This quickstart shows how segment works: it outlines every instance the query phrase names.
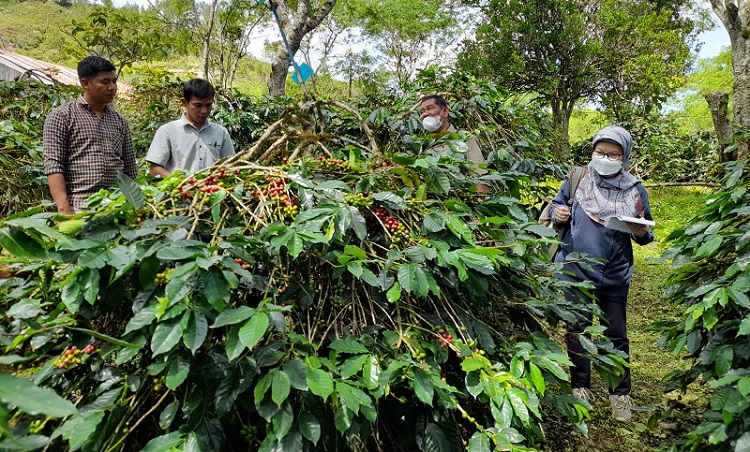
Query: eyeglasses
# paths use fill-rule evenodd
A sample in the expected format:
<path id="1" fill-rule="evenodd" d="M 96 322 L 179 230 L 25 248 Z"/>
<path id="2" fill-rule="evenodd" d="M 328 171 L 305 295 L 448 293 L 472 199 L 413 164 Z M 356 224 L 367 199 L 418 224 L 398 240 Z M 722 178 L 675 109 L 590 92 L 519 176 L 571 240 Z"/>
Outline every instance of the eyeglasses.
<path id="1" fill-rule="evenodd" d="M 623 159 L 623 154 L 620 152 L 607 153 L 597 148 L 593 150 L 592 155 L 595 157 L 606 157 L 610 159 L 619 160 Z"/>

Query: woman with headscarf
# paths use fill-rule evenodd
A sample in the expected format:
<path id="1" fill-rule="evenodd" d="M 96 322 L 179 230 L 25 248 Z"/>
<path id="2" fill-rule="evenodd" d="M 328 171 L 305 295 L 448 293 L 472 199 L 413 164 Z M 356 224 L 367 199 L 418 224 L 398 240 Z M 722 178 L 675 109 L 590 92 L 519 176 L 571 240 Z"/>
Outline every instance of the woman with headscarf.
<path id="1" fill-rule="evenodd" d="M 606 319 L 602 323 L 606 328 L 604 333 L 618 350 L 629 356 L 629 342 L 626 329 L 626 303 L 634 267 L 632 241 L 644 246 L 654 240 L 653 232 L 648 226 L 628 223 L 630 234 L 604 227 L 609 218 L 622 215 L 652 220 L 647 193 L 641 182 L 627 171 L 632 145 L 632 137 L 624 128 L 616 126 L 607 126 L 595 135 L 592 142 L 592 158 L 576 192 L 570 209 L 567 203 L 571 196 L 568 179 L 553 200 L 550 215 L 558 225 L 570 222 L 569 228 L 553 261 L 565 264 L 558 278 L 573 282 L 590 281 L 595 287 L 593 294 Z M 591 324 L 590 316 L 577 322 L 566 336 L 569 355 L 574 365 L 570 370 L 573 395 L 591 403 L 591 364 L 577 337 Z M 631 417 L 631 383 L 630 372 L 627 368 L 618 385 L 610 390 L 610 401 L 615 419 L 627 422 Z M 576 259 L 566 262 L 567 256 L 572 253 L 586 254 L 598 260 L 581 266 Z M 571 291 L 565 294 L 567 300 L 578 304 L 584 295 L 578 291 Z"/>

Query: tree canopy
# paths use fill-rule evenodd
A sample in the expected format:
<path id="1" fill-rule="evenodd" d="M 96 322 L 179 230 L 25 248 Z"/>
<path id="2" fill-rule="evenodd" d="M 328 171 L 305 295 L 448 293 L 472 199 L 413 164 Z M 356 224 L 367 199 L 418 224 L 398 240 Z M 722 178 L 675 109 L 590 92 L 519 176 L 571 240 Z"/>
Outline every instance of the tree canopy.
<path id="1" fill-rule="evenodd" d="M 631 2 L 623 0 L 609 0 L 602 2 L 579 0 L 554 1 L 550 0 L 494 0 L 481 7 L 484 17 L 473 40 L 466 40 L 459 61 L 459 67 L 501 83 L 516 91 L 539 96 L 540 101 L 551 108 L 561 142 L 567 144 L 569 118 L 573 108 L 580 101 L 596 102 L 611 109 L 615 116 L 620 116 L 633 106 L 645 109 L 660 105 L 668 94 L 675 91 L 691 60 L 690 44 L 701 27 L 702 20 L 691 17 L 686 10 L 692 2 Z"/>

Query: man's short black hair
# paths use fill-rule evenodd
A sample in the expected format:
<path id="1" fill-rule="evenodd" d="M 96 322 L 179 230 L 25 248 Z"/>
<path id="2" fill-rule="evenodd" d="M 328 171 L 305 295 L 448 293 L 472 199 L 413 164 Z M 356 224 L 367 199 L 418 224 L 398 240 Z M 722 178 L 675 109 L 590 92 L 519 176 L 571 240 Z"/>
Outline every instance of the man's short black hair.
<path id="1" fill-rule="evenodd" d="M 445 99 L 440 95 L 434 94 L 436 95 L 429 95 L 425 96 L 420 99 L 419 104 L 421 104 L 428 100 L 433 99 L 438 106 L 443 107 L 448 107 L 448 105 Z"/>
<path id="2" fill-rule="evenodd" d="M 183 98 L 189 102 L 192 98 L 202 99 L 215 96 L 215 91 L 212 85 L 206 79 L 195 78 L 186 82 L 183 87 Z"/>
<path id="3" fill-rule="evenodd" d="M 78 63 L 77 70 L 79 78 L 89 79 L 95 77 L 102 72 L 114 72 L 116 69 L 114 65 L 108 60 L 99 56 L 90 56 L 83 59 Z"/>

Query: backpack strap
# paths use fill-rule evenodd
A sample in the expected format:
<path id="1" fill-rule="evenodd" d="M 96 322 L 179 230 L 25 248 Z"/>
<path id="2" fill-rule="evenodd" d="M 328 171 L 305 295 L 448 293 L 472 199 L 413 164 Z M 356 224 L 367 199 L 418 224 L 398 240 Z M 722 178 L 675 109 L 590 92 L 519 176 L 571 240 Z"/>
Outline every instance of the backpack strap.
<path id="1" fill-rule="evenodd" d="M 571 194 L 567 204 L 570 206 L 573 204 L 577 190 L 579 186 L 581 180 L 586 172 L 586 168 L 579 166 L 572 166 L 570 174 L 570 192 Z"/>

